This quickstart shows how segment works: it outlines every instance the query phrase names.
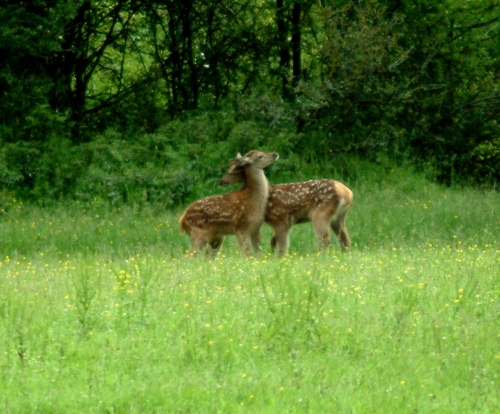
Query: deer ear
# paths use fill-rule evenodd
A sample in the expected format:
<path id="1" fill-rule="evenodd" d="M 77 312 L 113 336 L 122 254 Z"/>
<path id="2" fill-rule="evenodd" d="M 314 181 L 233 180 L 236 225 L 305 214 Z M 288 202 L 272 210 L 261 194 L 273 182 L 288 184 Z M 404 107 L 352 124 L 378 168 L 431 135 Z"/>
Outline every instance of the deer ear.
<path id="1" fill-rule="evenodd" d="M 250 158 L 245 156 L 243 156 L 238 159 L 240 167 L 241 166 L 244 166 L 252 163 L 254 161 Z"/>
<path id="2" fill-rule="evenodd" d="M 234 168 L 239 167 L 241 167 L 245 165 L 251 164 L 253 161 L 250 157 L 245 156 L 241 156 L 241 155 L 242 154 L 238 153 L 236 158 L 230 160 L 230 163 L 234 165 Z"/>
<path id="3" fill-rule="evenodd" d="M 243 170 L 243 166 L 239 163 L 230 167 L 228 171 L 229 174 L 238 174 L 242 172 Z"/>
<path id="4" fill-rule="evenodd" d="M 230 159 L 230 163 L 232 164 L 236 164 L 240 163 L 241 159 L 243 158 L 239 152 L 238 152 L 235 158 Z"/>

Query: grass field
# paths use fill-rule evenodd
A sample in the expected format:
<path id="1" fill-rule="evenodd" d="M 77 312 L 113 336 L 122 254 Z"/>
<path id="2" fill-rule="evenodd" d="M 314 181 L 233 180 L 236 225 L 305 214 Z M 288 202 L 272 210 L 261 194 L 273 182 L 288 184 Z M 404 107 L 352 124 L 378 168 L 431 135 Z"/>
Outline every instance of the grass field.
<path id="1" fill-rule="evenodd" d="M 269 255 L 270 228 L 263 227 L 264 257 L 245 259 L 238 253 L 234 238 L 228 238 L 218 259 L 185 258 L 189 240 L 177 230 L 179 212 L 160 211 L 152 207 L 111 209 L 96 205 L 62 205 L 44 209 L 20 204 L 17 200 L 7 200 L 0 221 L 0 413 L 237 413 L 500 413 L 500 196 L 499 192 L 442 188 L 405 172 L 395 171 L 379 182 L 359 179 L 349 184 L 356 197 L 347 221 L 353 247 L 351 254 L 341 255 L 335 239 L 328 254 L 317 254 L 312 226 L 303 223 L 292 230 L 290 255 L 281 259 Z"/>

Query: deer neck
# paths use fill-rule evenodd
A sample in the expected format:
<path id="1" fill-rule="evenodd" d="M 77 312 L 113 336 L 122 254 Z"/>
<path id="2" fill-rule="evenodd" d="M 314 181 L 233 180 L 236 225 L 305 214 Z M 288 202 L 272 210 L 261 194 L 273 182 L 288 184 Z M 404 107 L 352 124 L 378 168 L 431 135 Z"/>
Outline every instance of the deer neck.
<path id="1" fill-rule="evenodd" d="M 254 198 L 257 203 L 261 201 L 265 204 L 268 198 L 269 186 L 268 182 L 263 170 L 261 169 L 251 170 L 253 169 L 247 169 L 246 174 L 246 190 L 252 193 Z"/>

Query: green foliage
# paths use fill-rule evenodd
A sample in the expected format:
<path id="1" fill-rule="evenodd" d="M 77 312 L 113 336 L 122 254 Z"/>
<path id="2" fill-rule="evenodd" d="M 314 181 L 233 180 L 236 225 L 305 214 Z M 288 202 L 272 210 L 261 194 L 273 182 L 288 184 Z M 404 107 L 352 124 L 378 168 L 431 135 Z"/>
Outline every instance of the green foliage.
<path id="1" fill-rule="evenodd" d="M 441 183 L 495 184 L 498 180 L 497 157 L 499 94 L 499 4 L 497 0 L 448 1 L 432 4 L 427 1 L 392 1 L 290 2 L 225 0 L 221 2 L 135 1 L 105 2 L 52 0 L 29 2 L 6 1 L 0 11 L 0 53 L 6 58 L 0 61 L 0 185 L 19 196 L 45 203 L 61 198 L 109 200 L 113 205 L 154 202 L 167 207 L 218 191 L 217 180 L 234 154 L 256 148 L 278 151 L 283 157 L 268 173 L 283 181 L 296 181 L 331 172 L 351 175 L 348 159 L 359 158 L 388 166 L 411 164 Z"/>
<path id="2" fill-rule="evenodd" d="M 449 183 L 453 180 L 481 182 L 484 176 L 475 166 L 474 149 L 484 141 L 499 134 L 496 116 L 499 86 L 492 76 L 499 64 L 495 58 L 497 45 L 494 39 L 497 28 L 494 24 L 500 17 L 490 2 L 477 1 L 472 5 L 468 2 L 441 3 L 435 7 L 428 7 L 426 2 L 382 6 L 369 1 L 359 6 L 350 1 L 343 5 L 333 4 L 326 6 L 320 15 L 324 25 L 322 48 L 320 52 L 322 77 L 320 83 L 315 79 L 302 83 L 297 90 L 298 94 L 299 119 L 304 123 L 306 131 L 315 131 L 300 149 L 310 157 L 326 157 L 329 152 L 354 151 L 370 159 L 382 152 L 396 158 L 412 158 L 419 163 L 433 163 L 436 170 L 436 179 Z"/>
<path id="3" fill-rule="evenodd" d="M 437 178 L 448 183 L 457 180 L 482 182 L 483 174 L 475 174 L 475 161 L 473 153 L 476 146 L 499 135 L 498 126 L 495 120 L 495 105 L 498 95 L 498 84 L 491 76 L 499 65 L 495 57 L 498 43 L 493 39 L 498 36 L 498 3 L 478 0 L 473 2 L 444 2 L 431 6 L 424 2 L 401 7 L 401 11 L 405 14 L 408 29 L 418 33 L 429 33 L 431 37 L 417 37 L 413 43 L 412 59 L 408 60 L 407 69 L 418 74 L 418 82 L 421 86 L 412 113 L 419 118 L 409 142 L 415 155 L 421 160 L 434 159 L 439 172 Z M 426 13 L 426 19 L 418 19 L 420 12 Z M 407 37 L 404 42 L 410 46 Z"/>
<path id="4" fill-rule="evenodd" d="M 485 180 L 491 180 L 498 183 L 499 175 L 498 165 L 500 165 L 500 138 L 497 138 L 490 141 L 483 142 L 476 147 L 472 152 L 473 157 L 470 163 L 473 170 L 471 173 L 474 177 L 481 177 Z"/>
<path id="5" fill-rule="evenodd" d="M 48 2 L 30 2 L 25 4 L 6 0 L 0 10 L 0 52 L 4 58 L 0 64 L 0 136 L 3 141 L 11 142 L 26 141 L 44 141 L 46 137 L 62 131 L 68 108 L 56 109 L 52 104 L 55 81 L 52 76 L 52 57 L 61 53 L 60 40 L 66 21 L 71 18 L 77 7 L 77 2 L 52 1 Z"/>
<path id="6" fill-rule="evenodd" d="M 73 146 L 69 139 L 65 139 L 61 137 L 53 137 L 44 143 L 36 142 L 22 142 L 5 144 L 0 151 L 0 183 L 6 188 L 14 192 L 20 197 L 41 203 L 45 203 L 70 196 L 73 192 L 75 184 L 87 165 L 85 158 L 86 154 L 79 148 Z"/>
<path id="7" fill-rule="evenodd" d="M 139 204 L 147 202 L 157 203 L 164 206 L 170 206 L 183 200 L 191 192 L 191 181 L 192 167 L 181 152 L 174 152 L 171 143 L 171 139 L 160 134 L 152 136 L 146 136 L 144 140 L 133 142 L 125 140 L 118 134 L 109 132 L 93 142 L 85 145 L 85 149 L 89 154 L 89 163 L 85 174 L 81 176 L 76 189 L 75 196 L 80 199 L 87 200 L 91 197 L 96 197 L 102 200 L 108 201 L 113 205 L 120 205 L 124 203 Z"/>
<path id="8" fill-rule="evenodd" d="M 184 203 L 195 196 L 200 196 L 222 191 L 217 182 L 229 165 L 229 160 L 239 152 L 244 153 L 253 148 L 268 148 L 277 151 L 286 148 L 286 139 L 277 140 L 273 137 L 266 136 L 264 126 L 251 120 L 236 123 L 232 112 L 219 111 L 170 122 L 153 134 L 145 134 L 133 139 L 110 129 L 89 143 L 82 146 L 88 159 L 86 168 L 73 188 L 73 193 L 78 199 L 87 200 L 97 197 L 102 200 L 109 200 L 112 205 L 153 203 L 168 207 Z M 280 136 L 286 138 L 286 134 L 281 131 Z"/>

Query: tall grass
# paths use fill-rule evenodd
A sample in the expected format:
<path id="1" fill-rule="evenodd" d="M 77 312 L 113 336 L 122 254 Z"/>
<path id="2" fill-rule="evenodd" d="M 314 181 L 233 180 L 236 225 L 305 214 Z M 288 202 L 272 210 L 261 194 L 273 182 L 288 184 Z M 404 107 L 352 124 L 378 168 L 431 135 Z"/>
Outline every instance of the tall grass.
<path id="1" fill-rule="evenodd" d="M 0 224 L 0 408 L 6 412 L 68 413 L 221 412 L 291 413 L 296 412 L 380 413 L 399 412 L 452 413 L 463 412 L 491 413 L 500 411 L 500 292 L 499 193 L 438 187 L 407 171 L 395 169 L 379 180 L 360 175 L 348 183 L 356 197 L 347 221 L 354 248 L 350 254 L 341 255 L 334 240 L 329 254 L 317 254 L 312 226 L 303 224 L 292 230 L 290 255 L 281 259 L 269 255 L 270 228 L 263 227 L 264 257 L 245 259 L 239 255 L 234 238 L 228 238 L 217 260 L 184 257 L 189 241 L 177 231 L 178 212 L 128 208 L 118 209 L 75 204 L 43 209 L 9 202 Z"/>

